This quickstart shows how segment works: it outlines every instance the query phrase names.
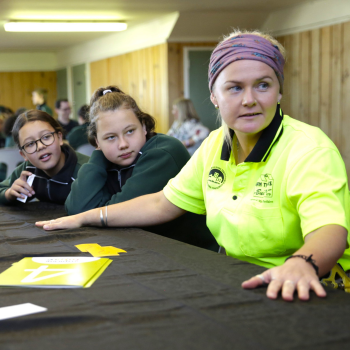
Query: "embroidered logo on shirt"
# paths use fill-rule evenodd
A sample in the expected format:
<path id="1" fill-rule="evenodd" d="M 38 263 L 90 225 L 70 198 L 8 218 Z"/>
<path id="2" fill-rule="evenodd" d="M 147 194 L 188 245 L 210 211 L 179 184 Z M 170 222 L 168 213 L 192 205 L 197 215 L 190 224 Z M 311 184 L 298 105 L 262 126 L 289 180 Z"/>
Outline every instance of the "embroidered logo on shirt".
<path id="1" fill-rule="evenodd" d="M 207 182 L 209 188 L 213 189 L 217 189 L 221 187 L 225 181 L 226 180 L 226 176 L 224 170 L 220 168 L 216 167 L 214 167 L 210 170 Z"/>
<path id="2" fill-rule="evenodd" d="M 262 174 L 259 179 L 256 183 L 253 196 L 255 197 L 262 198 L 272 198 L 273 196 L 273 190 L 274 180 L 271 174 Z"/>

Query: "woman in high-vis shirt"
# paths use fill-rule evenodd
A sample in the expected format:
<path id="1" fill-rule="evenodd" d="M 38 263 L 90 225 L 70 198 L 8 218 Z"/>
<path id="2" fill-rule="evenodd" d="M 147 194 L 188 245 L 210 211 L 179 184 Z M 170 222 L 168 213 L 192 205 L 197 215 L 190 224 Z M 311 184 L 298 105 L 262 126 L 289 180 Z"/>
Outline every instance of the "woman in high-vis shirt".
<path id="1" fill-rule="evenodd" d="M 349 192 L 345 167 L 338 150 L 329 138 L 319 129 L 303 123 L 283 114 L 279 104 L 283 93 L 284 48 L 272 37 L 256 32 L 235 32 L 219 44 L 212 54 L 209 67 L 209 86 L 211 100 L 220 113 L 223 126 L 210 134 L 199 149 L 176 177 L 160 192 L 108 207 L 108 213 L 103 209 L 96 209 L 74 216 L 36 224 L 47 230 L 78 227 L 84 225 L 102 225 L 108 219 L 108 226 L 147 226 L 172 220 L 188 211 L 207 215 L 207 225 L 218 242 L 230 256 L 269 268 L 265 272 L 244 282 L 242 286 L 249 289 L 268 283 L 267 296 L 274 299 L 281 290 L 284 300 L 292 300 L 296 290 L 301 300 L 307 300 L 311 289 L 320 297 L 327 295 L 318 279 L 329 272 L 338 260 L 345 270 L 350 269 L 350 255 L 346 255 L 349 220 Z"/>

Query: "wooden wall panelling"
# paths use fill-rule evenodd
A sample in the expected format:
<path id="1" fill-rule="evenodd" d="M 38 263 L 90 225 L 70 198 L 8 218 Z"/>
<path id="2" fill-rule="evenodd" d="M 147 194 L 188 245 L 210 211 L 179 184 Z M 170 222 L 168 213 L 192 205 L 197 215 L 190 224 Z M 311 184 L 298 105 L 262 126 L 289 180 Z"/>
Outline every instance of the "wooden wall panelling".
<path id="1" fill-rule="evenodd" d="M 32 91 L 37 88 L 48 88 L 48 99 L 47 104 L 53 109 L 57 94 L 56 77 L 56 71 L 48 71 L 46 72 L 0 72 L 0 104 L 9 107 L 14 110 L 14 111 L 20 107 L 25 107 L 29 109 L 36 108 L 32 103 Z"/>
<path id="2" fill-rule="evenodd" d="M 321 82 L 320 97 L 321 101 L 320 106 L 320 122 L 319 127 L 328 135 L 330 135 L 330 122 L 329 124 L 331 110 L 330 107 L 331 85 L 331 54 L 331 27 L 325 27 L 320 29 L 321 41 L 320 60 L 321 64 L 320 77 Z"/>
<path id="3" fill-rule="evenodd" d="M 173 125 L 172 124 L 174 120 L 172 113 L 171 113 L 173 101 L 177 98 L 183 96 L 183 87 L 181 84 L 181 76 L 183 76 L 183 72 L 181 72 L 180 67 L 180 51 L 179 44 L 175 43 L 168 43 L 168 73 L 169 85 L 168 90 L 169 88 L 169 105 L 168 109 L 169 117 L 169 125 Z"/>
<path id="4" fill-rule="evenodd" d="M 290 109 L 291 117 L 295 118 L 300 120 L 301 116 L 298 114 L 299 110 L 300 84 L 300 35 L 296 34 L 291 37 L 290 49 L 289 51 L 290 59 L 289 64 L 291 65 L 290 70 L 291 76 L 289 77 L 290 81 Z"/>
<path id="5" fill-rule="evenodd" d="M 350 122 L 349 112 L 350 110 L 350 21 L 343 24 L 342 33 L 343 31 L 342 52 L 342 72 L 341 77 L 342 75 L 341 83 L 342 81 L 341 106 L 342 115 L 341 136 L 341 150 L 342 156 L 345 162 L 348 174 L 350 174 L 350 136 L 349 138 Z"/>
<path id="6" fill-rule="evenodd" d="M 110 84 L 117 85 L 126 93 L 130 94 L 138 104 L 140 108 L 151 115 L 157 120 L 157 132 L 167 132 L 169 123 L 168 120 L 168 83 L 167 60 L 167 44 L 162 44 L 99 61 L 91 63 L 91 89 L 93 90 L 100 86 L 106 86 Z"/>
<path id="7" fill-rule="evenodd" d="M 288 49 L 290 45 L 289 41 L 291 40 L 290 36 L 282 36 L 284 37 L 279 37 L 278 39 L 285 48 L 287 52 L 284 69 L 284 76 L 283 93 L 281 101 L 281 105 L 282 109 L 285 114 L 290 115 L 290 78 L 289 80 L 290 74 L 289 53 L 289 49 Z"/>
<path id="8" fill-rule="evenodd" d="M 342 118 L 341 111 L 341 61 L 342 39 L 342 24 L 332 25 L 331 42 L 331 97 L 331 107 L 329 117 L 330 128 L 331 130 L 329 136 L 340 150 L 341 149 L 340 134 Z"/>
<path id="9" fill-rule="evenodd" d="M 310 112 L 309 122 L 311 125 L 318 126 L 320 118 L 319 119 L 320 89 L 320 59 L 319 61 L 320 53 L 320 31 L 321 30 L 317 29 L 310 32 L 311 36 L 310 37 L 311 44 L 310 63 L 311 61 L 310 70 L 311 75 L 310 84 L 310 94 L 309 99 L 310 105 L 309 114 Z"/>
<path id="10" fill-rule="evenodd" d="M 304 32 L 299 34 L 300 42 L 300 55 L 299 59 L 300 65 L 300 76 L 299 103 L 299 107 L 297 112 L 300 119 L 304 122 L 309 123 L 310 109 L 310 50 L 310 32 Z"/>
<path id="11" fill-rule="evenodd" d="M 97 89 L 102 86 L 104 87 L 108 85 L 108 61 L 106 60 L 102 60 L 98 61 L 92 62 L 90 64 L 90 71 L 91 91 L 92 93 Z"/>
<path id="12" fill-rule="evenodd" d="M 287 59 L 285 67 L 285 82 L 284 95 L 282 101 L 282 107 L 285 113 L 297 119 L 319 127 L 331 138 L 338 148 L 344 160 L 349 175 L 350 173 L 350 139 L 347 132 L 350 128 L 350 119 L 347 114 L 350 108 L 350 22 L 347 22 L 305 32 L 288 35 L 278 38 L 287 50 Z"/>

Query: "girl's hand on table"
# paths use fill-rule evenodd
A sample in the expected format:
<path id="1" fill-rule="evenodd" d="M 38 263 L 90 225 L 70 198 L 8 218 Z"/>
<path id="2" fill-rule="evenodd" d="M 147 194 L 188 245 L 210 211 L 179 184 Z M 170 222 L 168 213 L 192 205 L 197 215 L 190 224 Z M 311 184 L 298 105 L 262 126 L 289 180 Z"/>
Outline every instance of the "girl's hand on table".
<path id="1" fill-rule="evenodd" d="M 287 301 L 293 301 L 294 292 L 297 291 L 300 300 L 309 300 L 309 291 L 313 290 L 318 297 L 325 297 L 326 293 L 320 282 L 312 265 L 301 258 L 293 258 L 286 261 L 283 265 L 269 269 L 260 275 L 255 276 L 242 283 L 242 287 L 245 289 L 253 289 L 263 285 L 268 284 L 266 296 L 271 299 L 276 299 L 280 290 L 282 293 L 282 298 Z"/>
<path id="2" fill-rule="evenodd" d="M 77 215 L 69 216 L 47 221 L 40 221 L 35 223 L 36 227 L 41 227 L 45 230 L 49 231 L 53 230 L 78 228 L 82 226 L 82 222 L 80 218 L 80 214 Z"/>
<path id="3" fill-rule="evenodd" d="M 25 195 L 29 197 L 32 197 L 35 193 L 33 189 L 27 182 L 27 177 L 28 177 L 33 174 L 32 173 L 27 171 L 22 171 L 22 172 L 19 178 L 15 180 L 10 188 L 6 191 L 5 196 L 8 200 L 15 200 L 18 198 L 25 198 L 24 194 Z"/>

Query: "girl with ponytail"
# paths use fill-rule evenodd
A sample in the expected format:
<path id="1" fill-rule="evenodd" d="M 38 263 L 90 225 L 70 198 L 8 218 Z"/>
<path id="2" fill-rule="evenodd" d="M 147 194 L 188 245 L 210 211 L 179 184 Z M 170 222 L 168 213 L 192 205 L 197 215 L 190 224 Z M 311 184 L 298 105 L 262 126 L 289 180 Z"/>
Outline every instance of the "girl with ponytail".
<path id="1" fill-rule="evenodd" d="M 90 105 L 88 137 L 89 141 L 96 148 L 87 164 L 82 167 L 78 178 L 75 182 L 65 204 L 68 214 L 73 215 L 92 209 L 123 202 L 144 195 L 161 191 L 171 178 L 175 177 L 189 159 L 189 154 L 181 142 L 174 138 L 154 132 L 155 122 L 154 118 L 140 109 L 134 99 L 115 86 L 96 89 L 91 99 Z M 176 220 L 176 224 L 172 223 L 151 228 L 147 230 L 205 248 L 217 249 L 217 245 L 206 226 L 205 217 L 190 213 Z"/>

